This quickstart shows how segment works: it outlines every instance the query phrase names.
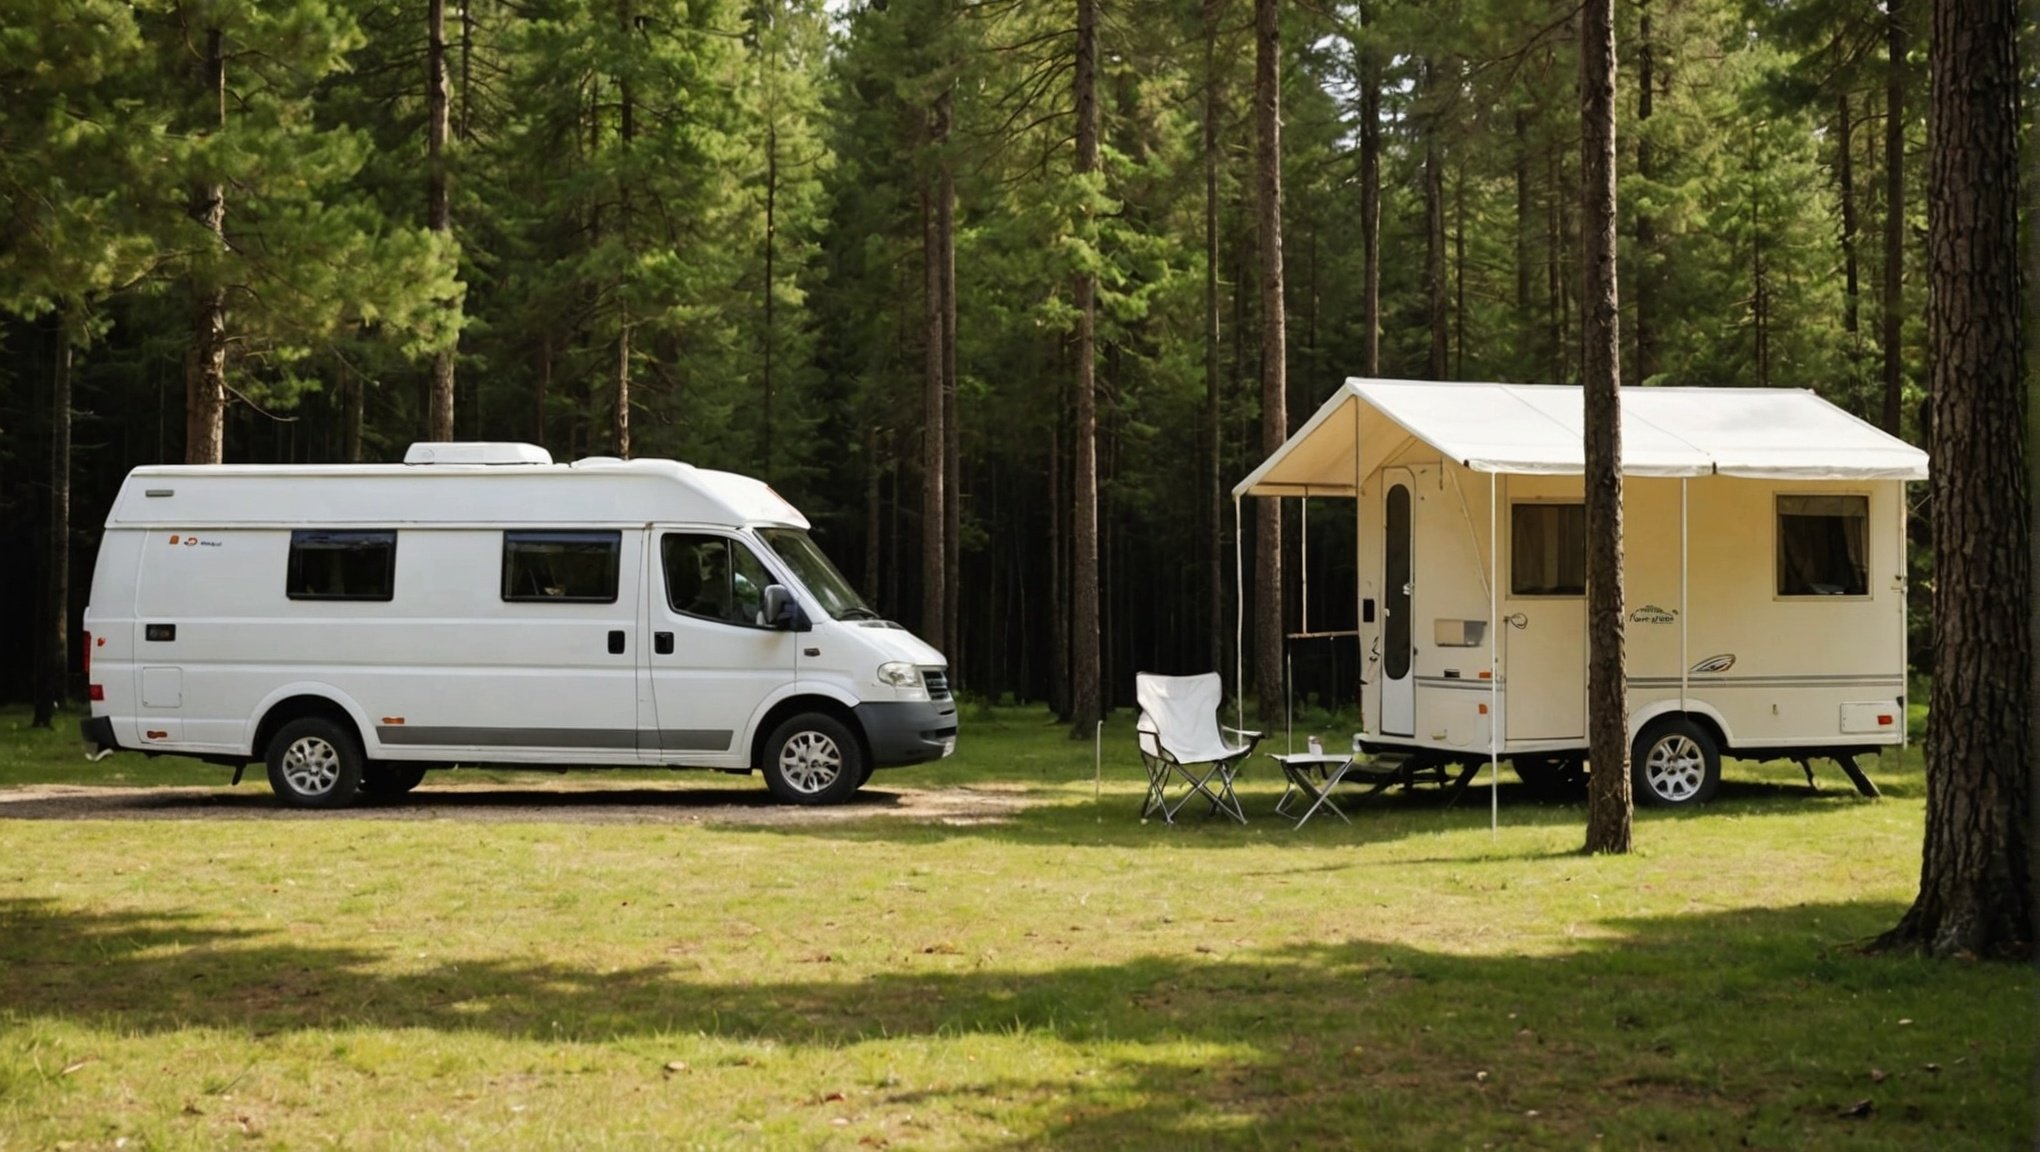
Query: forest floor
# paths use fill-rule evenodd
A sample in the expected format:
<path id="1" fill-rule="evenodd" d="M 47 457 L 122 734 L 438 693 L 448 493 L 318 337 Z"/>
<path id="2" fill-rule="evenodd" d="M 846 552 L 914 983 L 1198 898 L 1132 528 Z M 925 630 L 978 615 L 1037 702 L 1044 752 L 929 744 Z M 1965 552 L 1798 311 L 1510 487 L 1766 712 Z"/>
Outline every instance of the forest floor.
<path id="1" fill-rule="evenodd" d="M 1557 1147 L 1997 1149 L 2031 1144 L 2039 1012 L 2032 968 L 1865 954 L 1862 943 L 1897 920 L 1917 885 L 1925 793 L 1917 750 L 1886 755 L 1871 771 L 1885 798 L 1867 801 L 1830 769 L 1813 792 L 1794 765 L 1731 763 L 1719 800 L 1696 813 L 1639 812 L 1631 856 L 1582 857 L 1583 804 L 1535 801 L 1507 771 L 1447 809 L 1435 788 L 1351 800 L 1351 825 L 1324 814 L 1300 830 L 1272 814 L 1280 777 L 1262 760 L 1242 777 L 1248 822 L 1143 823 L 1130 716 L 1107 724 L 1102 763 L 1039 710 L 966 707 L 959 755 L 938 765 L 880 773 L 855 804 L 821 811 L 772 806 L 757 780 L 700 773 L 446 773 L 407 797 L 328 814 L 283 810 L 260 777 L 168 758 L 83 761 L 74 728 L 29 733 L 22 712 L 0 711 L 0 1149 L 180 1147 L 965 1148 Z"/>

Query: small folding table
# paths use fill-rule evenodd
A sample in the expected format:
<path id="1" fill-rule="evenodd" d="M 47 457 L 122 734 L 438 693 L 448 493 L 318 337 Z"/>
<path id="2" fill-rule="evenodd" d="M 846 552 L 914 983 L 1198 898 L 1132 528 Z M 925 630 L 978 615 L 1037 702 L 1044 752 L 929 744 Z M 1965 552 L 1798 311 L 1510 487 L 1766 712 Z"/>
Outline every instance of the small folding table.
<path id="1" fill-rule="evenodd" d="M 1269 754 L 1280 765 L 1286 780 L 1285 791 L 1274 809 L 1279 815 L 1289 815 L 1290 804 L 1309 800 L 1295 826 L 1300 828 L 1321 807 L 1327 806 L 1343 820 L 1350 824 L 1350 820 L 1338 806 L 1329 802 L 1333 791 L 1349 773 L 1360 767 L 1359 753 L 1307 753 Z"/>

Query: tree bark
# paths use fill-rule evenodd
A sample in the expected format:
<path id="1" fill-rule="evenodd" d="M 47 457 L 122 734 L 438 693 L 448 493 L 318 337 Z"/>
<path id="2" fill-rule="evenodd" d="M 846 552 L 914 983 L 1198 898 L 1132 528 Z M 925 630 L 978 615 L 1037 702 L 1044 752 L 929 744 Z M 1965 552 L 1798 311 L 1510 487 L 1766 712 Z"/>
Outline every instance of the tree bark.
<path id="1" fill-rule="evenodd" d="M 1860 287 L 1857 201 L 1854 170 L 1854 125 L 1851 97 L 1845 92 L 1837 97 L 1836 131 L 1838 196 L 1841 218 L 1841 246 L 1844 264 L 1844 310 L 1845 354 L 1850 365 L 1849 386 L 1849 407 L 1859 414 L 1864 413 L 1860 367 Z"/>
<path id="2" fill-rule="evenodd" d="M 943 371 L 944 565 L 943 650 L 950 663 L 953 688 L 964 683 L 959 672 L 962 660 L 959 613 L 961 578 L 961 443 L 957 391 L 957 312 L 955 254 L 955 218 L 956 196 L 953 160 L 945 148 L 941 160 L 938 190 L 938 224 L 942 299 Z M 953 89 L 946 89 L 938 100 L 946 140 L 953 117 Z"/>
<path id="3" fill-rule="evenodd" d="M 1367 38 L 1361 51 L 1360 138 L 1361 220 L 1363 259 L 1362 314 L 1362 374 L 1371 378 L 1380 376 L 1380 284 L 1381 132 L 1381 66 L 1379 50 L 1373 42 L 1372 5 L 1362 3 L 1360 10 L 1363 33 Z"/>
<path id="4" fill-rule="evenodd" d="M 72 438 L 72 353 L 69 315 L 59 310 L 55 326 L 56 342 L 49 413 L 49 512 L 45 596 L 46 664 L 34 705 L 31 727 L 49 728 L 68 698 L 68 671 L 71 648 L 68 601 L 70 574 L 70 509 Z"/>
<path id="5" fill-rule="evenodd" d="M 1204 321 L 1205 441 L 1207 620 L 1210 665 L 1214 669 L 1225 669 L 1224 489 L 1221 454 L 1221 332 L 1218 267 L 1220 259 L 1219 216 L 1219 118 L 1222 106 L 1217 48 L 1223 9 L 1223 0 L 1204 0 L 1204 99 L 1202 133 L 1204 192 L 1205 313 Z"/>
<path id="6" fill-rule="evenodd" d="M 776 205 L 778 186 L 778 161 L 776 124 L 767 123 L 766 128 L 766 147 L 763 254 L 762 329 L 760 341 L 762 406 L 758 430 L 758 468 L 769 481 L 772 475 L 775 386 L 774 374 L 776 257 Z"/>
<path id="7" fill-rule="evenodd" d="M 1887 0 L 1885 7 L 1888 55 L 1886 76 L 1885 195 L 1883 288 L 1882 302 L 1883 399 L 1881 427 L 1892 436 L 1901 435 L 1903 392 L 1902 337 L 1902 291 L 1904 248 L 1904 102 L 1906 42 L 1902 0 Z"/>
<path id="8" fill-rule="evenodd" d="M 1528 141 L 1528 117 L 1523 109 L 1518 108 L 1514 115 L 1516 147 L 1514 169 L 1515 211 L 1515 301 L 1517 321 L 1518 346 L 1514 359 L 1518 365 L 1527 367 L 1536 344 L 1537 326 L 1531 310 L 1532 268 L 1531 264 L 1532 204 L 1530 186 L 1530 149 Z"/>
<path id="9" fill-rule="evenodd" d="M 928 166 L 923 172 L 921 189 L 923 226 L 924 286 L 924 352 L 922 472 L 922 607 L 919 634 L 932 645 L 944 643 L 946 551 L 943 532 L 947 522 L 944 486 L 947 473 L 944 456 L 944 316 L 937 178 L 933 166 L 934 153 L 942 144 L 948 127 L 943 106 L 938 102 L 928 110 Z"/>
<path id="10" fill-rule="evenodd" d="M 1935 659 L 1927 772 L 1927 818 L 1920 892 L 1910 910 L 1878 944 L 1941 956 L 2022 957 L 2032 954 L 2032 642 L 2028 631 L 2006 625 L 2032 610 L 2023 339 L 2018 258 L 2018 26 L 2015 0 L 1936 0 L 1933 9 L 1929 150 L 1928 331 L 1932 415 Z"/>
<path id="11" fill-rule="evenodd" d="M 1421 122 L 1424 144 L 1423 174 L 1426 241 L 1425 281 L 1429 335 L 1428 379 L 1441 381 L 1448 378 L 1448 326 L 1446 300 L 1445 232 L 1442 161 L 1437 140 L 1441 118 L 1435 105 L 1438 98 L 1435 62 L 1426 60 L 1423 67 L 1423 89 L 1433 104 Z"/>
<path id="12" fill-rule="evenodd" d="M 1589 633 L 1589 756 L 1592 767 L 1585 851 L 1592 853 L 1628 853 L 1632 843 L 1632 800 L 1626 737 L 1622 541 L 1623 526 L 1619 379 L 1619 295 L 1617 290 L 1616 133 L 1616 63 L 1613 0 L 1587 0 L 1583 12 L 1581 44 L 1581 91 L 1583 107 L 1582 188 L 1582 286 L 1585 489 Z"/>
<path id="13" fill-rule="evenodd" d="M 1257 207 L 1262 313 L 1261 404 L 1262 456 L 1273 455 L 1287 439 L 1286 390 L 1286 324 L 1282 240 L 1282 217 L 1279 0 L 1256 0 L 1256 43 Z M 1280 500 L 1266 497 L 1257 500 L 1255 616 L 1255 686 L 1262 725 L 1269 726 L 1282 715 L 1282 660 L 1284 637 L 1283 537 Z"/>
<path id="14" fill-rule="evenodd" d="M 1646 203 L 1635 208 L 1635 251 L 1633 265 L 1635 273 L 1635 377 L 1644 384 L 1659 373 L 1656 322 L 1657 229 L 1655 217 Z M 1647 186 L 1657 178 L 1656 152 L 1648 124 L 1654 113 L 1656 52 L 1652 34 L 1650 0 L 1642 0 L 1638 44 L 1637 147 L 1638 176 L 1646 185 L 1646 197 L 1655 196 L 1655 189 Z"/>
<path id="15" fill-rule="evenodd" d="M 186 351 L 185 370 L 187 405 L 185 459 L 186 464 L 217 464 L 223 461 L 226 343 L 226 292 L 220 269 L 208 267 L 196 271 L 192 277 L 190 308 L 191 339 Z M 226 117 L 225 67 L 222 30 L 215 28 L 207 31 L 200 79 L 211 108 L 201 135 L 224 129 Z M 224 220 L 226 208 L 224 184 L 216 179 L 200 179 L 191 190 L 190 216 L 210 234 L 209 243 L 219 256 L 225 256 Z"/>
<path id="16" fill-rule="evenodd" d="M 445 0 L 428 0 L 427 104 L 427 212 L 429 229 L 445 238 L 450 235 L 450 199 L 446 157 L 449 129 L 449 110 L 445 25 Z M 431 371 L 427 440 L 444 442 L 454 439 L 455 348 L 449 346 L 434 351 Z"/>
<path id="17" fill-rule="evenodd" d="M 1071 628 L 1072 659 L 1071 738 L 1091 740 L 1095 722 L 1101 718 L 1099 539 L 1096 400 L 1095 387 L 1095 279 L 1089 271 L 1079 271 L 1074 284 L 1077 309 L 1074 452 L 1072 613 Z M 1079 0 L 1075 69 L 1076 149 L 1075 172 L 1084 177 L 1098 168 L 1099 122 L 1096 87 L 1098 14 L 1096 0 Z"/>

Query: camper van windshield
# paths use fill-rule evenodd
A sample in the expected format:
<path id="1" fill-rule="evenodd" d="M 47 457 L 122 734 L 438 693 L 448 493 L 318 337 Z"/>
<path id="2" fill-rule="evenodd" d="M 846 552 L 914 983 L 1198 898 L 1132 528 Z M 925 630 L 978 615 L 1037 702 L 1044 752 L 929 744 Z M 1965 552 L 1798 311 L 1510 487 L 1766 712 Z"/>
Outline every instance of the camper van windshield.
<path id="1" fill-rule="evenodd" d="M 760 529 L 759 534 L 779 558 L 817 598 L 831 617 L 838 620 L 879 619 L 878 614 L 871 610 L 825 555 L 804 531 L 793 529 Z"/>

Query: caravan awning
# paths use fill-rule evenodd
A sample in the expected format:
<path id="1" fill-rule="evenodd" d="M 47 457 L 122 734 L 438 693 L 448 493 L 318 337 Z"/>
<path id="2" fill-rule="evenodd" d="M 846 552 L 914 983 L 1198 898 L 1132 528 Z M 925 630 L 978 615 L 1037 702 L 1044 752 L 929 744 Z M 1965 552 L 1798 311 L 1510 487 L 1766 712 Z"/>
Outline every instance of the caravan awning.
<path id="1" fill-rule="evenodd" d="M 1367 476 L 1414 440 L 1469 469 L 1490 473 L 1576 475 L 1584 473 L 1582 390 L 1576 386 L 1354 379 L 1349 379 L 1286 443 L 1233 490 L 1235 496 L 1353 495 Z M 1810 391 L 1784 389 L 1627 387 L 1621 390 L 1622 471 L 1631 476 L 1670 477 L 1715 475 L 1802 480 L 1918 480 L 1927 478 L 1927 454 L 1830 404 Z"/>

